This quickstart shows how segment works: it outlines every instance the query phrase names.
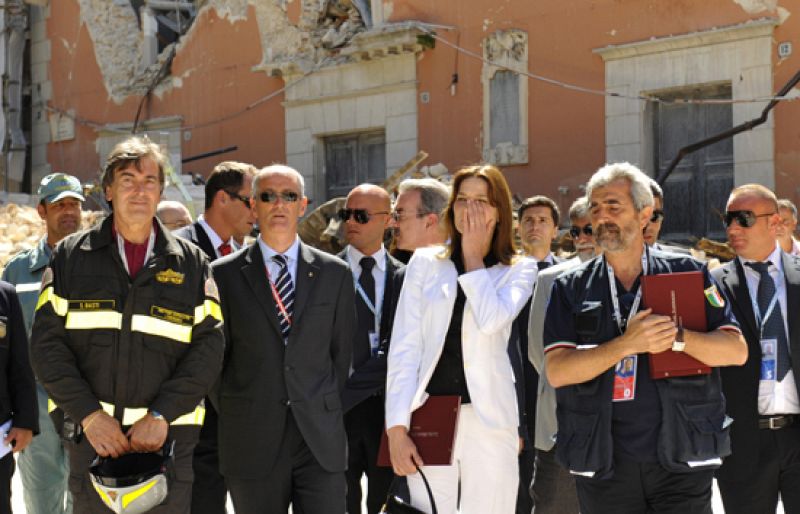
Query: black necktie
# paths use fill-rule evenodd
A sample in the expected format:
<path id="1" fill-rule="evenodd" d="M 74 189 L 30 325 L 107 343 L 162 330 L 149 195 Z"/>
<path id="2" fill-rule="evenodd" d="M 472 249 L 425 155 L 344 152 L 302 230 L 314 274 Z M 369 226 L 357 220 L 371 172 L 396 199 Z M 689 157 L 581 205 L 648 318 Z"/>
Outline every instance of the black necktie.
<path id="1" fill-rule="evenodd" d="M 294 290 L 286 259 L 283 255 L 277 254 L 271 258 L 280 268 L 278 275 L 274 282 L 274 286 L 281 301 L 279 304 L 276 300 L 278 312 L 278 319 L 280 324 L 281 332 L 285 341 L 287 340 L 290 332 L 294 298 Z"/>
<path id="2" fill-rule="evenodd" d="M 541 261 L 537 262 L 537 266 L 539 271 L 546 269 L 551 266 L 551 263 L 543 260 L 544 261 Z"/>
<path id="3" fill-rule="evenodd" d="M 776 302 L 768 318 L 764 319 L 770 304 L 777 291 L 775 283 L 768 270 L 772 262 L 750 262 L 746 264 L 760 274 L 757 292 L 757 301 L 761 322 L 761 336 L 762 340 L 773 339 L 777 340 L 776 357 L 776 380 L 780 382 L 791 368 L 791 359 L 789 352 L 786 331 L 779 301 Z"/>
<path id="4" fill-rule="evenodd" d="M 353 362 L 353 367 L 356 368 L 371 358 L 371 350 L 369 334 L 375 331 L 375 315 L 362 295 L 366 296 L 374 309 L 376 307 L 375 296 L 375 282 L 372 271 L 376 263 L 374 257 L 363 257 L 360 261 L 361 273 L 358 282 L 359 286 L 359 290 L 356 295 L 356 307 L 359 331 L 354 349 Z"/>

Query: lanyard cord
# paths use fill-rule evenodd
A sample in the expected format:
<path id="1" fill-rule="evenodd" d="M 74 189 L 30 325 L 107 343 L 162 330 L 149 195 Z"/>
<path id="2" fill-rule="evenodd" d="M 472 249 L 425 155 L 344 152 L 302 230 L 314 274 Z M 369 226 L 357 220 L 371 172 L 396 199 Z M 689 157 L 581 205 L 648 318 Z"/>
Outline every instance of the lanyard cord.
<path id="1" fill-rule="evenodd" d="M 624 333 L 628 323 L 633 316 L 637 313 L 639 305 L 641 301 L 642 291 L 641 282 L 637 290 L 635 298 L 626 320 L 622 319 L 621 311 L 617 294 L 617 290 L 614 272 L 612 267 L 608 262 L 604 256 L 607 268 L 609 280 L 609 286 L 611 290 L 611 294 L 614 318 L 621 333 Z M 647 248 L 645 248 L 641 256 L 642 266 L 642 271 L 643 275 L 647 275 L 649 270 L 649 261 Z"/>

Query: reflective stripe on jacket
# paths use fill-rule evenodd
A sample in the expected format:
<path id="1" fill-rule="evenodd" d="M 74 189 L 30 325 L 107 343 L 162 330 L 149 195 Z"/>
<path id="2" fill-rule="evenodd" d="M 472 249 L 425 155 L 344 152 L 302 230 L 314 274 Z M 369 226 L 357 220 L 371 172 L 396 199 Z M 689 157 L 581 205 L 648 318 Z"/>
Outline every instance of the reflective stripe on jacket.
<path id="1" fill-rule="evenodd" d="M 45 273 L 42 290 L 38 300 L 31 344 L 32 360 L 37 376 L 55 403 L 78 423 L 92 412 L 110 405 L 113 414 L 123 425 L 151 409 L 160 413 L 169 421 L 192 419 L 200 426 L 203 416 L 198 407 L 220 373 L 223 353 L 222 319 L 217 292 L 206 257 L 198 248 L 173 236 L 156 221 L 156 238 L 152 254 L 132 281 L 124 267 L 112 229 L 113 214 L 95 228 L 67 237 L 56 247 L 51 265 Z"/>

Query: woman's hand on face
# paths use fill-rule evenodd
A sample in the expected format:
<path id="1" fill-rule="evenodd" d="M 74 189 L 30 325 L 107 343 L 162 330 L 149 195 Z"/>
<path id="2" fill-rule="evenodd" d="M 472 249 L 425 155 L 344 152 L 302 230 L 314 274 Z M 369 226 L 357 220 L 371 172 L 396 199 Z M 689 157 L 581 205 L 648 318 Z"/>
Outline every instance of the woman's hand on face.
<path id="1" fill-rule="evenodd" d="M 483 259 L 489 251 L 496 222 L 490 214 L 492 208 L 487 202 L 472 200 L 467 200 L 467 208 L 464 213 L 464 219 L 461 245 L 465 266 L 468 271 L 481 267 Z M 478 265 L 470 266 L 470 261 Z"/>
<path id="2" fill-rule="evenodd" d="M 387 430 L 387 434 L 389 446 L 390 458 L 394 472 L 397 476 L 405 476 L 413 474 L 417 472 L 417 466 L 424 466 L 423 462 L 412 439 L 407 435 L 407 429 L 403 426 L 394 426 Z"/>

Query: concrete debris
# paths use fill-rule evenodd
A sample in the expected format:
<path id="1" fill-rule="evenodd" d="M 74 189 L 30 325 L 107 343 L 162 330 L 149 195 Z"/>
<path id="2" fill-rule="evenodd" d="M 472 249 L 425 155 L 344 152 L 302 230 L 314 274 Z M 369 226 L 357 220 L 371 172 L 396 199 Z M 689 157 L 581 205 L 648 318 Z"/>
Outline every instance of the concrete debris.
<path id="1" fill-rule="evenodd" d="M 197 11 L 196 19 L 204 15 L 205 11 L 213 9 L 218 17 L 234 23 L 246 20 L 251 8 L 255 11 L 262 47 L 262 67 L 279 67 L 283 63 L 292 63 L 300 69 L 311 69 L 322 62 L 331 63 L 347 59 L 338 55 L 340 49 L 348 44 L 354 36 L 372 26 L 369 0 L 195 0 Z M 145 45 L 136 14 L 130 4 L 100 0 L 78 0 L 81 13 L 81 21 L 88 31 L 94 44 L 95 54 L 108 94 L 115 103 L 122 103 L 128 96 L 144 94 L 171 51 L 172 45 L 163 48 L 154 64 L 143 68 L 139 65 Z M 184 82 L 170 77 L 160 83 L 154 92 L 158 97 Z M 300 17 L 296 24 L 290 23 L 287 15 L 288 1 L 301 2 Z M 177 53 L 195 35 L 196 23 L 175 43 Z"/>
<path id="2" fill-rule="evenodd" d="M 18 252 L 32 248 L 37 245 L 45 233 L 44 223 L 40 218 L 35 207 L 9 203 L 0 207 L 0 269 Z M 88 228 L 104 217 L 104 213 L 95 211 L 83 211 L 82 216 L 82 227 Z"/>
<path id="3" fill-rule="evenodd" d="M 735 3 L 739 5 L 748 13 L 753 14 L 765 11 L 775 11 L 778 5 L 778 0 L 734 0 Z"/>

